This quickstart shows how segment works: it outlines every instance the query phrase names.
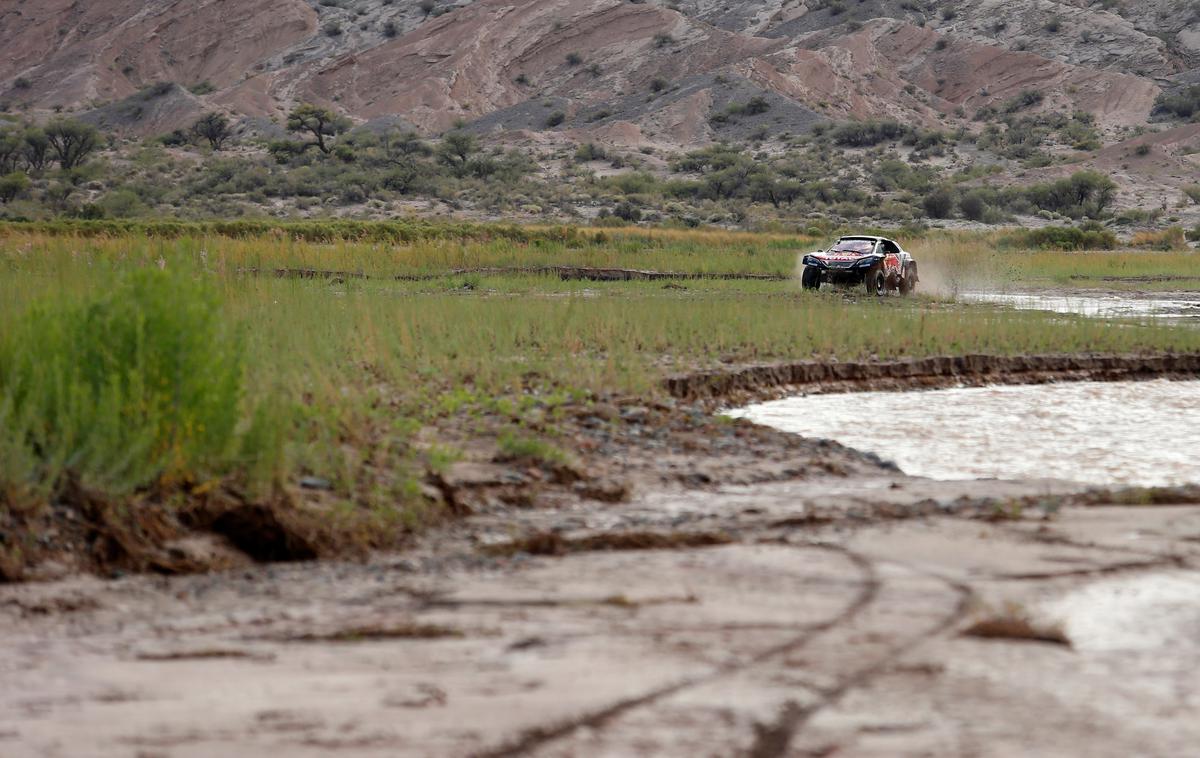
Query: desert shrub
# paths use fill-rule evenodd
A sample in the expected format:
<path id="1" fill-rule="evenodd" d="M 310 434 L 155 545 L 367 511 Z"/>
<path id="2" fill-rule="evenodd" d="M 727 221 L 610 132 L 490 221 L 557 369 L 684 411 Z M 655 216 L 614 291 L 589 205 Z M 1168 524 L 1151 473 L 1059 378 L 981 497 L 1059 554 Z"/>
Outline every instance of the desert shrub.
<path id="1" fill-rule="evenodd" d="M 1172 94 L 1164 93 L 1157 98 L 1155 105 L 1155 113 L 1170 116 L 1187 119 L 1191 118 L 1200 112 L 1200 85 L 1194 85 Z"/>
<path id="2" fill-rule="evenodd" d="M 545 123 L 546 128 L 553 128 L 559 126 L 565 121 L 566 117 L 564 113 L 560 111 L 557 111 L 547 116 Z"/>
<path id="3" fill-rule="evenodd" d="M 137 193 L 128 188 L 119 188 L 108 193 L 98 204 L 106 216 L 117 217 L 131 217 L 143 213 L 146 209 Z"/>
<path id="4" fill-rule="evenodd" d="M 84 485 L 111 491 L 128 491 L 153 484 L 196 481 L 215 472 L 233 451 L 235 429 L 241 414 L 243 372 L 241 344 L 221 319 L 220 305 L 213 291 L 186 275 L 151 268 L 134 272 L 79 302 L 54 297 L 34 307 L 0 345 L 0 481 L 8 491 L 53 488 L 65 474 L 78 477 Z"/>
<path id="5" fill-rule="evenodd" d="M 944 154 L 944 147 L 954 141 L 953 136 L 945 132 L 934 130 L 912 129 L 903 138 L 904 143 L 913 147 L 916 153 L 938 155 Z"/>
<path id="6" fill-rule="evenodd" d="M 1183 188 L 1184 195 L 1189 198 L 1192 203 L 1200 204 L 1200 184 L 1193 184 Z"/>
<path id="7" fill-rule="evenodd" d="M 755 96 L 743 104 L 734 104 L 729 107 L 729 111 L 733 114 L 738 115 L 758 115 L 767 112 L 771 107 L 769 102 L 763 96 Z"/>
<path id="8" fill-rule="evenodd" d="M 1145 231 L 1134 234 L 1131 240 L 1132 247 L 1146 248 L 1165 251 L 1186 247 L 1186 237 L 1183 229 L 1178 227 L 1172 227 L 1159 231 Z"/>
<path id="9" fill-rule="evenodd" d="M 638 222 L 642 220 L 642 211 L 628 200 L 618 204 L 612 211 L 612 215 L 629 222 L 634 223 Z"/>
<path id="10" fill-rule="evenodd" d="M 643 172 L 632 172 L 606 178 L 605 184 L 625 195 L 648 194 L 658 190 L 658 180 L 651 174 Z"/>
<path id="11" fill-rule="evenodd" d="M 879 189 L 885 191 L 907 190 L 922 193 L 927 191 L 932 180 L 933 172 L 927 169 L 918 169 L 903 161 L 895 159 L 886 159 L 877 164 L 871 175 L 872 182 Z"/>
<path id="12" fill-rule="evenodd" d="M 576 149 L 574 156 L 575 161 L 580 163 L 599 160 L 605 160 L 609 157 L 607 152 L 603 147 L 599 146 L 594 143 L 588 142 L 579 145 Z"/>
<path id="13" fill-rule="evenodd" d="M 1084 229 L 1072 227 L 1048 226 L 1042 228 L 1023 231 L 1005 238 L 1004 242 L 1007 246 L 1039 249 L 1080 250 L 1110 250 L 1117 248 L 1118 240 L 1111 231 L 1100 229 Z"/>
<path id="14" fill-rule="evenodd" d="M 960 211 L 965 219 L 975 221 L 983 221 L 988 216 L 989 204 L 987 198 L 987 192 L 982 190 L 974 190 L 966 193 L 961 196 L 958 203 Z"/>
<path id="15" fill-rule="evenodd" d="M 949 188 L 940 187 L 927 194 L 921 202 L 927 216 L 932 218 L 943 219 L 951 216 L 955 203 L 955 197 Z"/>
<path id="16" fill-rule="evenodd" d="M 1162 214 L 1162 210 L 1157 208 L 1145 209 L 1132 208 L 1121 211 L 1114 219 L 1114 223 L 1122 226 L 1152 224 L 1158 221 Z"/>
<path id="17" fill-rule="evenodd" d="M 855 121 L 840 125 L 833 130 L 831 136 L 836 144 L 851 147 L 866 147 L 901 139 L 908 133 L 908 129 L 898 122 L 886 121 Z"/>
<path id="18" fill-rule="evenodd" d="M 1024 194 L 1031 204 L 1039 209 L 1063 214 L 1075 218 L 1086 216 L 1094 218 L 1100 216 L 1114 199 L 1117 185 L 1105 175 L 1092 171 L 1080 171 L 1069 177 L 1052 182 L 1034 185 L 1025 190 Z"/>
<path id="19" fill-rule="evenodd" d="M 1004 113 L 1011 114 L 1037 105 L 1043 102 L 1044 98 L 1044 94 L 1040 91 L 1036 90 L 1024 90 L 1017 95 L 1003 103 L 1002 108 Z"/>
<path id="20" fill-rule="evenodd" d="M 0 202 L 5 203 L 10 203 L 25 192 L 30 185 L 30 181 L 24 173 L 18 172 L 13 172 L 0 177 Z"/>

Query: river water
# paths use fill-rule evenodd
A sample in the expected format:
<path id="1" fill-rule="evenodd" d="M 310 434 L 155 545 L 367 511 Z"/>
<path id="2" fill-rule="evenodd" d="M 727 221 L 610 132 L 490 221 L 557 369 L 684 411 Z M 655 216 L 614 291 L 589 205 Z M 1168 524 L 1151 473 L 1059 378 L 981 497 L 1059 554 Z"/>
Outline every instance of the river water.
<path id="1" fill-rule="evenodd" d="M 1046 292 L 1024 291 L 1009 292 L 968 290 L 959 292 L 956 297 L 963 302 L 990 303 L 1010 306 L 1019 309 L 1042 310 L 1103 318 L 1152 319 L 1200 327 L 1200 292 L 1078 292 L 1062 291 Z"/>
<path id="2" fill-rule="evenodd" d="M 828 438 L 893 461 L 907 474 L 942 479 L 991 478 L 1059 478 L 1094 485 L 1177 485 L 1200 482 L 1200 381 L 1156 381 L 1140 382 L 1083 382 L 1046 385 L 1007 386 L 902 392 L 873 392 L 793 397 L 732 411 L 728 414 L 804 436 Z"/>

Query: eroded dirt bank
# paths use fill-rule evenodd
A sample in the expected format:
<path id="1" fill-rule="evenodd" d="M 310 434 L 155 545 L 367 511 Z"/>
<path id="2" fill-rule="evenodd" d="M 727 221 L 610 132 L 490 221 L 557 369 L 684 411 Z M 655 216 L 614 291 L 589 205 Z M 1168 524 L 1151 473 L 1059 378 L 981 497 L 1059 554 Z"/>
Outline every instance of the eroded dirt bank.
<path id="1" fill-rule="evenodd" d="M 1059 482 L 932 482 L 893 474 L 644 494 L 627 503 L 477 515 L 427 537 L 416 550 L 359 564 L 294 564 L 204 576 L 31 583 L 0 588 L 0 752 L 7 756 L 256 754 L 385 756 L 630 755 L 1181 755 L 1200 737 L 1193 714 L 1200 703 L 1195 597 L 1200 585 L 1200 506 L 1071 506 Z"/>
<path id="2" fill-rule="evenodd" d="M 920 389 L 997 384 L 1034 384 L 1064 381 L 1123 381 L 1163 378 L 1194 378 L 1200 375 L 1200 354 L 1120 355 L 1097 354 L 1006 355 L 937 356 L 890 361 L 842 362 L 830 361 L 807 361 L 746 366 L 671 376 L 665 382 L 665 388 L 676 398 L 733 404 L 773 398 L 788 394 Z"/>

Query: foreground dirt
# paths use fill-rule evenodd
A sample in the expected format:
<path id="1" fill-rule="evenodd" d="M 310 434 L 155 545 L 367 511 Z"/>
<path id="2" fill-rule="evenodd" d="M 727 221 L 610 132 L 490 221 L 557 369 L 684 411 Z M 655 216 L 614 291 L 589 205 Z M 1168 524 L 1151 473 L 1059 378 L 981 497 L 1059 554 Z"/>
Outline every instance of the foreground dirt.
<path id="1" fill-rule="evenodd" d="M 806 479 L 686 491 L 675 485 L 648 489 L 619 505 L 585 500 L 567 509 L 483 511 L 426 537 L 416 549 L 358 564 L 287 564 L 193 577 L 82 578 L 0 587 L 0 754 L 12 756 L 378 755 L 1076 755 L 1186 755 L 1200 737 L 1196 593 L 1200 590 L 1200 505 L 1061 507 L 1060 495 L 1078 487 L 1061 481 L 936 483 L 879 470 L 852 477 L 814 474 Z"/>

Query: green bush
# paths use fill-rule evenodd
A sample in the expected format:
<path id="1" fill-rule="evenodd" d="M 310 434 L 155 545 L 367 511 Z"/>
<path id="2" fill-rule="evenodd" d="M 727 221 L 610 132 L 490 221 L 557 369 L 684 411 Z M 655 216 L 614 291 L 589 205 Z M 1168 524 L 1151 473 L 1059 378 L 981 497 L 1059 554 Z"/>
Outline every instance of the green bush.
<path id="1" fill-rule="evenodd" d="M 1100 216 L 1115 198 L 1117 185 L 1105 175 L 1092 171 L 1080 171 L 1069 177 L 1052 182 L 1034 185 L 1025 190 L 1025 197 L 1038 209 L 1059 213 L 1075 218 L 1086 216 L 1094 218 Z"/>
<path id="2" fill-rule="evenodd" d="M 943 187 L 934 190 L 923 198 L 922 203 L 926 215 L 932 218 L 941 219 L 950 218 L 955 205 L 955 198 L 950 189 Z"/>
<path id="3" fill-rule="evenodd" d="M 851 147 L 866 147 L 903 138 L 910 130 L 896 121 L 857 121 L 844 124 L 834 129 L 831 135 L 836 144 Z"/>
<path id="4" fill-rule="evenodd" d="M 1117 247 L 1118 241 L 1115 235 L 1110 231 L 1102 229 L 1084 229 L 1073 227 L 1064 227 L 1049 226 L 1017 233 L 1005 239 L 1006 246 L 1042 249 L 1055 249 L 1071 251 L 1078 250 L 1111 250 Z"/>
<path id="5" fill-rule="evenodd" d="M 1195 85 L 1173 94 L 1162 93 L 1155 102 L 1155 113 L 1187 119 L 1191 118 L 1200 112 L 1200 85 Z"/>
<path id="6" fill-rule="evenodd" d="M 986 191 L 979 190 L 976 190 L 965 193 L 958 201 L 959 208 L 964 218 L 973 221 L 983 221 L 987 215 L 989 211 Z"/>
<path id="7" fill-rule="evenodd" d="M 1044 94 L 1037 90 L 1023 90 L 1016 96 L 1008 100 L 1003 104 L 1002 109 L 1005 113 L 1010 114 L 1041 104 L 1044 100 Z"/>
<path id="8" fill-rule="evenodd" d="M 51 490 L 66 474 L 76 477 L 86 486 L 109 492 L 126 492 L 152 485 L 197 481 L 218 471 L 234 451 L 235 428 L 241 415 L 243 372 L 241 344 L 223 323 L 216 294 L 185 275 L 152 269 L 135 271 L 79 303 L 56 298 L 35 306 L 9 333 L 0 346 L 0 492 Z"/>

